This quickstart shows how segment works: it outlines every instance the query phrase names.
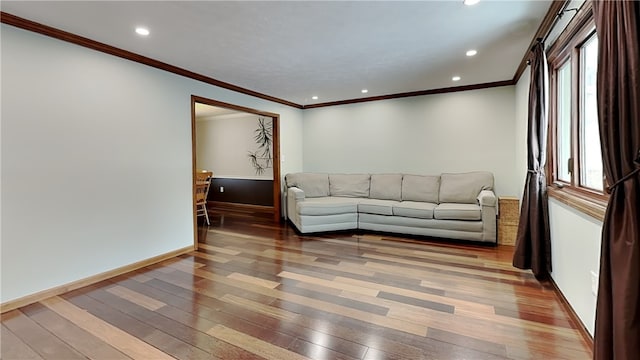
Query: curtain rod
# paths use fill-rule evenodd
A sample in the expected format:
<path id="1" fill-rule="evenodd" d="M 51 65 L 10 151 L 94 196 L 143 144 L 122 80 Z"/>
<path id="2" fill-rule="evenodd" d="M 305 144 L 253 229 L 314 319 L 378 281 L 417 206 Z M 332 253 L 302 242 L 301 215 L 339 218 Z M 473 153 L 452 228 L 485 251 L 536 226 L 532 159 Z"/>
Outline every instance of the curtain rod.
<path id="1" fill-rule="evenodd" d="M 579 8 L 572 8 L 568 9 L 566 8 L 569 4 L 570 1 L 567 1 L 564 5 L 562 9 L 558 12 L 554 18 L 553 22 L 545 36 L 541 39 L 541 42 L 545 43 L 547 39 L 558 22 L 566 12 L 573 11 L 578 12 Z"/>

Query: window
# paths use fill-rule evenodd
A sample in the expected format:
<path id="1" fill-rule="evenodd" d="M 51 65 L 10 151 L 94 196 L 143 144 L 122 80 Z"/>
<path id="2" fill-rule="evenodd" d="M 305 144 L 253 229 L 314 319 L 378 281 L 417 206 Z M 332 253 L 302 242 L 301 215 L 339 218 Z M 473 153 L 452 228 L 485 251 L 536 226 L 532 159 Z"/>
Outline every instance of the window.
<path id="1" fill-rule="evenodd" d="M 549 157 L 549 180 L 551 185 L 557 188 L 562 188 L 563 196 L 574 196 L 583 200 L 592 201 L 602 206 L 606 198 L 599 130 L 596 94 L 597 87 L 596 80 L 598 53 L 598 40 L 592 20 L 583 22 L 580 28 L 569 30 L 574 35 L 561 37 L 562 43 L 554 44 L 549 53 L 549 61 L 551 72 L 551 103 Z"/>
<path id="2" fill-rule="evenodd" d="M 558 180 L 569 183 L 571 182 L 571 115 L 571 63 L 567 60 L 558 71 L 557 90 L 558 88 L 557 101 L 557 167 L 557 171 L 556 175 Z"/>
<path id="3" fill-rule="evenodd" d="M 581 94 L 580 109 L 580 121 L 578 126 L 580 131 L 580 157 L 580 179 L 579 184 L 588 188 L 603 191 L 604 187 L 601 150 L 600 143 L 596 96 L 596 81 L 598 38 L 593 34 L 580 50 L 581 72 L 579 81 Z"/>

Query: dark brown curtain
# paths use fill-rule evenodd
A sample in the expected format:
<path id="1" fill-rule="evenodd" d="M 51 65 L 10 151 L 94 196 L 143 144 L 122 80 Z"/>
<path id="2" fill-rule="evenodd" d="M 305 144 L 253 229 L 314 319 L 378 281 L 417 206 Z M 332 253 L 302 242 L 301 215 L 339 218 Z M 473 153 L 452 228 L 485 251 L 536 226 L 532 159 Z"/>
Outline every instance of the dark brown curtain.
<path id="1" fill-rule="evenodd" d="M 547 278 L 551 270 L 551 256 L 550 235 L 548 213 L 548 200 L 546 190 L 546 178 L 544 170 L 546 159 L 546 151 L 548 120 L 547 116 L 548 98 L 548 78 L 547 63 L 543 43 L 539 41 L 532 49 L 531 64 L 531 73 L 528 110 L 528 169 L 524 191 L 513 261 L 514 266 L 521 269 L 531 269 L 534 275 L 539 279 Z"/>
<path id="2" fill-rule="evenodd" d="M 594 360 L 623 360 L 640 359 L 640 59 L 640 47 L 640 1 L 597 1 L 593 3 L 596 30 L 599 41 L 597 84 L 597 99 L 604 172 L 610 186 L 610 197 L 603 224 L 599 287 L 597 303 L 594 343 Z"/>

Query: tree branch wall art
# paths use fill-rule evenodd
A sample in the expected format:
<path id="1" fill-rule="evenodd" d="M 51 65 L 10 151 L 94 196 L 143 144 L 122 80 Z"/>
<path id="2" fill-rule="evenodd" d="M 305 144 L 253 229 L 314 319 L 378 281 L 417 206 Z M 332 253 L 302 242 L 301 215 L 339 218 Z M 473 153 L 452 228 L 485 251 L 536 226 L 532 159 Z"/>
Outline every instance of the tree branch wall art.
<path id="1" fill-rule="evenodd" d="M 254 169 L 256 175 L 260 175 L 264 174 L 265 170 L 272 167 L 272 142 L 273 138 L 272 125 L 272 121 L 273 120 L 261 117 L 258 120 L 258 126 L 254 132 L 254 139 L 258 147 L 255 151 L 249 151 L 248 154 L 249 160 Z"/>

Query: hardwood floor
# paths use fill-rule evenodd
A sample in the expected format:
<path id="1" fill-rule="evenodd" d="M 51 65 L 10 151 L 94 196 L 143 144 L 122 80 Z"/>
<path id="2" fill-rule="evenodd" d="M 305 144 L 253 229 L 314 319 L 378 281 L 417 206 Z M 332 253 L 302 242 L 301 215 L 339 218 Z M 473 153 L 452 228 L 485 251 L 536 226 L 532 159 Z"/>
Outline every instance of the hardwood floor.
<path id="1" fill-rule="evenodd" d="M 348 232 L 308 236 L 298 235 L 288 224 L 272 224 L 270 214 L 241 211 L 211 211 L 213 226 L 199 228 L 200 247 L 199 251 L 2 314 L 1 359 L 255 359 L 591 359 L 591 352 L 551 286 L 541 284 L 528 273 L 510 267 L 512 247 L 490 247 L 377 234 Z"/>

